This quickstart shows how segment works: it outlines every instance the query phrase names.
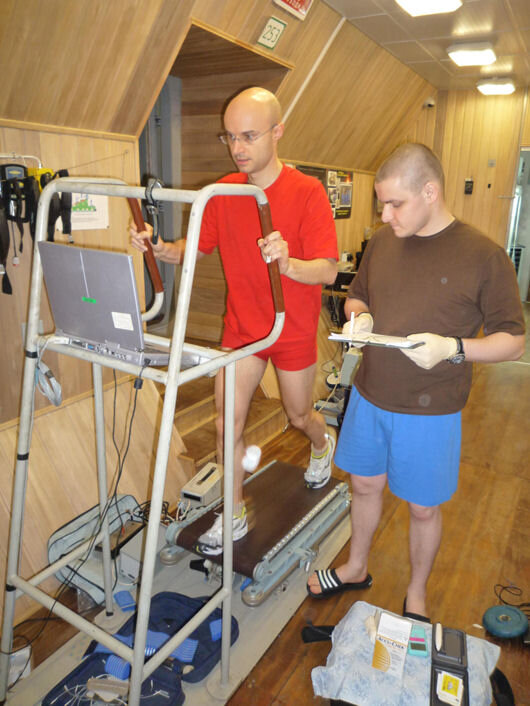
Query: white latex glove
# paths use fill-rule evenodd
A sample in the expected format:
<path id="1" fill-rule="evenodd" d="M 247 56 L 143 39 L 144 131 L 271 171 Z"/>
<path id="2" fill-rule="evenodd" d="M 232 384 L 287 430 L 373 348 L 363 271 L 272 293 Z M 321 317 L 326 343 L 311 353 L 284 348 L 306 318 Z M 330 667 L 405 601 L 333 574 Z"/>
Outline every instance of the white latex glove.
<path id="1" fill-rule="evenodd" d="M 430 333 L 420 333 L 407 336 L 407 339 L 414 341 L 424 341 L 424 345 L 411 349 L 401 349 L 404 354 L 417 365 L 422 368 L 429 370 L 439 363 L 455 355 L 458 347 L 456 339 L 452 337 L 445 337 Z"/>
<path id="2" fill-rule="evenodd" d="M 353 326 L 351 320 L 347 321 L 344 325 L 342 330 L 342 334 L 352 339 L 356 333 L 371 333 L 373 329 L 373 318 L 369 313 L 365 312 L 355 316 L 354 317 Z M 362 343 L 352 343 L 352 345 L 357 348 L 361 348 L 366 344 Z"/>

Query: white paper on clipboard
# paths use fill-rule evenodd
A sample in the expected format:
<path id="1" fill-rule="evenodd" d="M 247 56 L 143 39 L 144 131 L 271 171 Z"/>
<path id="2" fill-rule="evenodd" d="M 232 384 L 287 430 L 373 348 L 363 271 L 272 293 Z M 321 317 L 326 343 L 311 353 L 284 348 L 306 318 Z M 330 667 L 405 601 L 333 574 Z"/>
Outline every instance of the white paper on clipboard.
<path id="1" fill-rule="evenodd" d="M 424 344 L 424 341 L 414 341 L 404 337 L 372 333 L 360 333 L 354 333 L 353 337 L 340 333 L 331 333 L 328 338 L 334 341 L 353 344 L 357 343 L 394 348 L 407 349 L 416 348 Z"/>

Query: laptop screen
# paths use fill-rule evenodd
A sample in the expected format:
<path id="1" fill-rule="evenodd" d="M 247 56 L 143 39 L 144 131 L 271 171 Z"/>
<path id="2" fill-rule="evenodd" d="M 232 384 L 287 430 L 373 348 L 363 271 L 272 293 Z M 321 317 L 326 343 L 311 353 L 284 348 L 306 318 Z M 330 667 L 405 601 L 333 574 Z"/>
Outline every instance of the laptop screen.
<path id="1" fill-rule="evenodd" d="M 97 343 L 111 343 L 130 350 L 142 350 L 144 346 L 142 323 L 132 259 L 131 255 L 110 251 L 89 249 L 49 242 L 39 242 L 38 245 L 51 308 L 57 330 L 72 338 L 78 338 Z"/>

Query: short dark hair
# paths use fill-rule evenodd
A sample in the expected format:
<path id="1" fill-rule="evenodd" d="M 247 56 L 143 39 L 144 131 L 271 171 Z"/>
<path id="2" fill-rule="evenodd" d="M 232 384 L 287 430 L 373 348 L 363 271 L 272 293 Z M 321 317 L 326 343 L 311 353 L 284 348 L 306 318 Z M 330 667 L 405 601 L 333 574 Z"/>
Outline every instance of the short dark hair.
<path id="1" fill-rule="evenodd" d="M 375 183 L 379 183 L 391 177 L 401 177 L 408 188 L 415 193 L 419 192 L 428 181 L 435 181 L 439 183 L 443 194 L 445 182 L 443 169 L 440 161 L 431 149 L 425 145 L 418 143 L 406 143 L 396 148 L 377 170 L 375 177 Z"/>

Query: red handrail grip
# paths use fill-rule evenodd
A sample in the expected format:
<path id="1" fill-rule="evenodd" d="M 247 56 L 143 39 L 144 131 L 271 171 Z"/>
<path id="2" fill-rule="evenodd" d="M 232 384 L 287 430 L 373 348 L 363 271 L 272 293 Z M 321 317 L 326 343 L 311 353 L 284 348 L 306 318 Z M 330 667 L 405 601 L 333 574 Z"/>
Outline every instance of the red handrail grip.
<path id="1" fill-rule="evenodd" d="M 143 241 L 148 249 L 144 253 L 144 258 L 152 283 L 155 293 L 163 293 L 164 289 L 161 277 L 152 248 L 151 243 L 147 240 Z M 137 199 L 133 198 L 127 198 L 133 219 L 139 232 L 145 230 L 145 225 L 140 205 Z"/>
<path id="2" fill-rule="evenodd" d="M 268 269 L 274 306 L 276 313 L 283 313 L 285 309 L 278 262 L 274 261 L 268 264 Z M 257 203 L 258 211 L 261 225 L 262 237 L 264 237 L 272 232 L 273 230 L 270 208 L 268 203 L 262 204 Z"/>

